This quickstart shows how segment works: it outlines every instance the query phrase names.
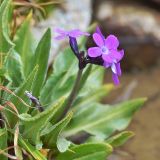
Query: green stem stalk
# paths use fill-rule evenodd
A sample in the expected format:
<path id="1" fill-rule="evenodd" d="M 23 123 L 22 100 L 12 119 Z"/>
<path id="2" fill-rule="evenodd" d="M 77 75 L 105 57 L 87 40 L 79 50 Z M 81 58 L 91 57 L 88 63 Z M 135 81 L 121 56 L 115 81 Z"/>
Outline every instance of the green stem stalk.
<path id="1" fill-rule="evenodd" d="M 79 89 L 80 82 L 82 75 L 83 69 L 79 69 L 79 71 L 78 71 L 76 79 L 72 90 L 65 105 L 66 106 L 64 110 L 62 116 L 61 114 L 60 120 L 64 118 L 67 112 L 68 112 L 72 105 L 74 101 L 76 96 Z"/>

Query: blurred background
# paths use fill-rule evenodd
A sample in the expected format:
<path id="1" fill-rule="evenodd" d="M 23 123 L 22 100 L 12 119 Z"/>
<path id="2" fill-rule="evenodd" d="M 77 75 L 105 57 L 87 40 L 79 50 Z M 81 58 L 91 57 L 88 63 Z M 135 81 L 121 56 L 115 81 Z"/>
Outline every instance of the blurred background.
<path id="1" fill-rule="evenodd" d="M 143 108 L 137 113 L 128 129 L 135 132 L 136 136 L 121 148 L 115 151 L 110 160 L 160 160 L 160 0 L 29 0 L 14 0 L 16 8 L 14 12 L 16 19 L 13 25 L 18 26 L 28 13 L 28 9 L 32 8 L 34 17 L 32 30 L 38 40 L 39 39 L 47 27 L 51 27 L 54 35 L 54 27 L 62 27 L 66 29 L 71 29 L 78 28 L 85 31 L 91 23 L 97 22 L 105 35 L 114 34 L 120 39 L 120 48 L 125 48 L 125 57 L 122 62 L 123 74 L 121 78 L 121 85 L 114 90 L 110 96 L 105 98 L 103 102 L 111 104 L 138 97 L 148 97 L 148 100 Z M 50 60 L 52 62 L 54 55 L 60 51 L 64 46 L 68 45 L 67 42 L 55 42 L 53 38 Z M 107 71 L 104 82 L 112 82 L 111 77 L 111 73 Z M 89 40 L 87 44 L 88 46 L 93 45 L 93 42 Z"/>

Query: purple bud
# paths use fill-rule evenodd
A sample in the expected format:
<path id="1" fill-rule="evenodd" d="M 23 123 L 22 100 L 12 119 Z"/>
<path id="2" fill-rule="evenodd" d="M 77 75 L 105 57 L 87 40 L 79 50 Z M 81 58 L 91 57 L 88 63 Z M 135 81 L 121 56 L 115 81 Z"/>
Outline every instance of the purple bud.
<path id="1" fill-rule="evenodd" d="M 78 46 L 76 38 L 70 37 L 69 36 L 69 40 L 70 46 L 73 52 L 76 56 L 78 58 L 79 57 L 79 53 Z"/>

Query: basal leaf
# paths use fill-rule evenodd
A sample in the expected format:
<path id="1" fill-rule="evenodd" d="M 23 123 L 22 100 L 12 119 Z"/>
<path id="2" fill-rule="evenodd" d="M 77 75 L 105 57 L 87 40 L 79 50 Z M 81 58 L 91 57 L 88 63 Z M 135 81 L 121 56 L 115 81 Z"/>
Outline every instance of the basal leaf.
<path id="1" fill-rule="evenodd" d="M 53 74 L 48 80 L 44 87 L 43 87 L 40 97 L 40 102 L 44 105 L 53 103 L 58 99 L 63 96 L 68 96 L 69 93 L 73 85 L 74 81 L 74 76 L 70 76 L 64 84 L 65 85 L 60 84 L 63 82 L 63 78 L 66 74 L 66 72 L 63 73 L 58 75 Z"/>
<path id="2" fill-rule="evenodd" d="M 57 145 L 57 149 L 58 148 L 60 152 L 63 152 L 67 150 L 70 144 L 67 140 L 65 140 L 61 134 L 62 130 L 64 129 L 71 119 L 72 117 L 72 113 L 73 112 L 69 113 L 66 117 L 56 124 L 42 132 L 41 135 L 42 133 L 42 140 L 45 147 L 51 149 L 55 148 Z M 65 143 L 62 143 L 63 142 Z"/>
<path id="3" fill-rule="evenodd" d="M 50 29 L 48 29 L 43 36 L 38 45 L 35 52 L 34 59 L 34 63 L 35 67 L 37 64 L 39 67 L 36 79 L 34 83 L 33 90 L 33 95 L 37 97 L 39 97 L 40 92 L 43 85 L 44 84 L 47 73 L 48 64 L 48 60 L 50 51 L 51 43 L 51 33 Z"/>
<path id="4" fill-rule="evenodd" d="M 65 152 L 67 149 L 68 151 L 68 149 L 71 144 L 71 142 L 67 140 L 63 137 L 59 136 L 57 140 L 57 147 L 60 152 Z"/>
<path id="5" fill-rule="evenodd" d="M 9 25 L 9 20 L 11 5 L 11 0 L 3 0 L 3 1 L 0 7 L 0 53 L 7 53 L 11 47 L 12 46 L 14 45 L 12 41 L 10 40 Z"/>
<path id="6" fill-rule="evenodd" d="M 110 144 L 110 145 L 114 147 L 118 147 L 122 145 L 128 141 L 128 140 L 134 136 L 134 133 L 130 131 L 125 131 L 123 132 L 122 132 L 118 134 L 113 136 L 108 139 L 107 140 L 106 142 Z"/>
<path id="7" fill-rule="evenodd" d="M 35 42 L 33 38 L 30 29 L 31 31 L 31 22 L 32 14 L 30 13 L 23 23 L 17 31 L 17 32 L 14 38 L 15 48 L 15 49 L 20 56 L 22 60 L 23 64 L 23 72 L 25 77 L 27 77 L 32 69 L 33 65 L 31 62 L 32 62 L 32 60 L 34 53 L 35 49 L 34 45 L 35 47 Z"/>
<path id="8" fill-rule="evenodd" d="M 39 67 L 40 66 L 35 66 L 35 67 L 28 77 L 24 82 L 25 83 L 21 83 L 23 84 L 19 86 L 20 87 L 15 90 L 15 94 L 26 102 L 26 103 L 30 101 L 28 97 L 25 95 L 25 91 L 31 91 L 33 86 L 33 83 L 37 74 Z M 26 105 L 20 104 L 19 99 L 13 96 L 10 99 L 10 100 L 13 104 L 14 103 L 19 112 L 19 114 L 24 113 L 28 111 L 28 109 Z"/>
<path id="9" fill-rule="evenodd" d="M 107 85 L 104 85 L 97 89 L 91 90 L 90 91 L 89 93 L 91 93 L 86 95 L 85 94 L 81 96 L 79 96 L 79 97 L 73 106 L 76 108 L 77 107 L 79 108 L 84 107 L 88 105 L 95 103 L 93 102 L 98 102 L 102 98 L 108 94 L 113 88 L 113 85 L 109 85 L 111 84 Z"/>
<path id="10" fill-rule="evenodd" d="M 59 53 L 55 59 L 53 66 L 54 70 L 54 74 L 61 74 L 67 71 L 66 80 L 70 75 L 74 75 L 78 70 L 78 65 L 77 61 L 78 62 L 74 54 L 70 48 L 68 48 L 63 51 L 64 52 Z"/>
<path id="11" fill-rule="evenodd" d="M 19 141 L 18 141 L 20 146 L 23 148 L 29 153 L 37 160 L 47 160 L 47 158 L 38 150 L 33 146 L 26 140 L 24 139 L 20 136 L 19 137 Z"/>
<path id="12" fill-rule="evenodd" d="M 29 102 L 29 98 L 25 95 L 25 91 L 30 91 L 32 89 L 32 85 L 36 75 L 37 74 L 38 66 L 36 66 L 32 72 L 28 77 L 24 83 L 23 83 L 15 90 L 15 94 L 22 99 L 27 103 Z M 27 106 L 21 102 L 20 101 L 18 98 L 13 95 L 11 95 L 8 100 L 12 102 L 16 107 L 19 113 L 19 114 L 24 113 L 25 113 L 29 110 L 28 106 Z M 11 128 L 12 126 L 13 128 L 16 123 L 18 119 L 18 117 L 17 117 L 7 110 L 4 110 L 4 113 L 7 118 L 7 120 L 10 124 Z M 9 109 L 11 109 L 10 107 Z"/>
<path id="13" fill-rule="evenodd" d="M 63 98 L 59 100 L 59 101 L 49 108 L 48 108 L 44 111 L 32 117 L 31 116 L 27 114 L 23 114 L 19 115 L 20 121 L 21 119 L 22 130 L 21 130 L 23 137 L 24 137 L 30 141 L 33 144 L 39 146 L 37 145 L 41 144 L 40 139 L 40 133 L 46 126 L 51 119 L 57 111 L 59 107 L 63 104 L 64 100 L 64 98 Z M 31 134 L 32 133 L 34 134 Z"/>
<path id="14" fill-rule="evenodd" d="M 59 53 L 55 59 L 54 64 L 54 71 L 53 73 L 47 81 L 43 88 L 41 93 L 40 98 L 41 103 L 45 105 L 45 104 L 52 103 L 62 96 L 64 96 L 68 95 L 71 90 L 72 87 L 74 82 L 76 73 L 78 70 L 78 66 L 76 61 L 77 61 L 71 50 L 72 49 L 67 48 L 64 52 Z"/>
<path id="15" fill-rule="evenodd" d="M 17 87 L 21 84 L 24 79 L 23 78 L 22 69 L 22 65 L 21 58 L 13 48 L 11 48 L 6 58 L 4 65 L 6 67 L 7 73 L 11 80 L 12 84 L 12 86 Z"/>
<path id="16" fill-rule="evenodd" d="M 91 88 L 92 90 L 92 88 L 96 88 L 100 87 L 103 83 L 104 77 L 104 71 L 105 71 L 103 67 L 97 66 L 92 66 L 92 71 L 91 71 L 89 76 L 83 88 L 83 93 L 85 89 L 86 90 L 87 90 Z"/>
<path id="17" fill-rule="evenodd" d="M 66 135 L 64 136 L 71 136 L 81 131 L 85 131 L 101 138 L 102 140 L 106 138 L 111 135 L 114 131 L 118 130 L 122 130 L 126 128 L 128 125 L 134 113 L 142 106 L 146 99 L 142 98 L 143 99 L 137 99 L 122 103 L 115 106 L 92 104 L 85 107 L 78 108 L 78 110 L 76 110 L 76 114 L 73 118 L 70 124 L 66 130 L 64 134 Z"/>
<path id="18" fill-rule="evenodd" d="M 3 150 L 7 148 L 7 132 L 6 128 L 0 128 L 0 156 L 0 160 L 8 160 L 8 158 L 2 154 L 1 153 L 2 151 L 3 153 Z M 5 150 L 4 152 L 6 152 Z"/>
<path id="19" fill-rule="evenodd" d="M 112 147 L 110 145 L 103 143 L 85 143 L 87 144 L 83 144 L 75 146 L 70 148 L 71 149 L 63 153 L 60 153 L 57 158 L 57 160 L 66 160 L 66 158 L 70 160 L 104 160 L 110 155 L 112 151 Z"/>

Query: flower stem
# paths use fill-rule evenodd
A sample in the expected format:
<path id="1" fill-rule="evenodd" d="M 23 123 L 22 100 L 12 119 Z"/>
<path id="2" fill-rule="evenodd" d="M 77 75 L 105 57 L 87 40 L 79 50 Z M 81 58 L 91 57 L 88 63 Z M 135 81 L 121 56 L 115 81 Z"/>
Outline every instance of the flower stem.
<path id="1" fill-rule="evenodd" d="M 74 100 L 75 100 L 75 98 L 78 92 L 80 86 L 78 85 L 80 85 L 80 81 L 82 76 L 83 69 L 79 69 L 79 71 L 78 71 L 76 79 L 72 90 L 65 105 L 66 106 L 64 110 L 62 116 L 61 114 L 60 120 L 65 117 L 66 113 L 68 112 L 72 105 Z"/>

